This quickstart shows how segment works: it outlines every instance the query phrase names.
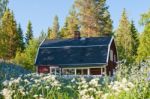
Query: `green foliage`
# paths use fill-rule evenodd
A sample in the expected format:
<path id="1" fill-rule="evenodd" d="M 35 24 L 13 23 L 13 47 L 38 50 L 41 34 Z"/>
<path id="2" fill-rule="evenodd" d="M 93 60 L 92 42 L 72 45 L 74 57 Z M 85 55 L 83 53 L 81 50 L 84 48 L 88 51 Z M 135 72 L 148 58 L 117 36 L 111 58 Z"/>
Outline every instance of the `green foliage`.
<path id="1" fill-rule="evenodd" d="M 60 37 L 59 32 L 59 27 L 58 16 L 55 16 L 54 19 L 52 31 L 49 35 L 50 35 L 49 38 L 50 39 L 56 39 Z"/>
<path id="2" fill-rule="evenodd" d="M 25 45 L 24 41 L 23 37 L 24 39 L 23 34 L 23 32 L 21 28 L 21 25 L 19 24 L 17 29 L 17 33 L 18 45 L 18 50 L 24 51 L 23 50 L 25 49 Z"/>
<path id="3" fill-rule="evenodd" d="M 20 52 L 19 50 L 16 54 L 15 61 L 17 64 L 21 65 L 25 68 L 29 70 L 35 71 L 33 70 L 35 70 L 35 66 L 34 65 L 37 52 L 39 45 L 39 41 L 35 39 L 31 39 L 33 40 L 30 40 L 28 45 L 27 45 L 25 50 L 23 51 L 25 52 Z"/>
<path id="4" fill-rule="evenodd" d="M 137 56 L 137 50 L 139 46 L 139 36 L 134 24 L 134 21 L 132 21 L 131 24 L 131 29 L 132 43 L 132 51 L 131 55 L 135 57 Z"/>
<path id="5" fill-rule="evenodd" d="M 0 32 L 2 39 L 1 41 L 2 45 L 2 53 L 5 48 L 5 52 L 3 53 L 6 53 L 2 55 L 4 56 L 0 56 L 6 59 L 10 59 L 14 58 L 14 57 L 16 53 L 16 51 L 18 47 L 18 43 L 19 41 L 17 37 L 17 26 L 13 13 L 8 9 L 7 9 L 4 14 L 2 18 L 1 30 L 1 34 Z"/>
<path id="6" fill-rule="evenodd" d="M 7 7 L 7 5 L 9 1 L 7 0 L 0 0 L 0 19 L 1 19 Z"/>
<path id="7" fill-rule="evenodd" d="M 7 44 L 6 46 L 8 38 L 7 34 L 3 32 L 1 26 L 0 29 L 0 58 L 5 58 L 5 57 L 7 54 L 7 46 L 8 48 Z"/>
<path id="8" fill-rule="evenodd" d="M 78 27 L 79 20 L 77 14 L 77 13 L 74 6 L 73 6 L 69 13 L 69 15 L 66 19 L 65 25 L 64 26 L 61 30 L 61 37 L 64 38 L 73 38 L 74 36 L 74 31 L 78 31 L 78 29 L 79 25 Z"/>
<path id="9" fill-rule="evenodd" d="M 28 21 L 27 29 L 26 34 L 25 41 L 26 39 L 26 44 L 29 44 L 29 42 L 32 38 L 33 40 L 33 34 L 32 25 L 31 21 Z"/>
<path id="10" fill-rule="evenodd" d="M 106 0 L 75 0 L 75 6 L 78 12 L 79 18 L 79 24 L 81 28 L 81 32 L 83 36 L 88 37 L 93 37 L 103 35 L 110 35 L 110 34 L 112 31 L 112 20 L 110 18 L 110 13 L 108 11 L 108 7 L 106 5 Z"/>
<path id="11" fill-rule="evenodd" d="M 131 29 L 131 25 L 127 17 L 127 14 L 125 9 L 124 9 L 121 17 L 118 29 L 116 31 L 116 39 L 118 54 L 120 60 L 125 59 L 127 59 L 129 61 L 130 56 L 131 58 L 132 48 L 132 37 L 131 33 L 132 35 Z"/>
<path id="12" fill-rule="evenodd" d="M 42 42 L 45 38 L 46 40 L 47 34 L 48 33 L 46 33 L 42 30 L 38 39 L 40 41 L 38 42 Z"/>
<path id="13" fill-rule="evenodd" d="M 52 33 L 52 29 L 49 27 L 47 31 L 47 38 L 51 38 L 50 37 Z"/>
<path id="14" fill-rule="evenodd" d="M 149 24 L 150 16 L 150 10 L 146 13 L 142 14 L 141 18 L 140 22 L 141 20 L 141 23 L 144 27 L 144 31 L 141 35 L 140 40 L 140 44 L 138 49 L 138 53 L 137 62 L 145 61 L 149 59 L 150 57 L 150 22 Z"/>
<path id="15" fill-rule="evenodd" d="M 111 17 L 109 12 L 108 9 L 109 8 L 106 4 L 106 0 L 94 0 L 98 3 L 96 3 L 96 8 L 97 12 L 95 14 L 98 16 L 95 18 L 98 18 L 97 22 L 98 22 L 99 31 L 100 35 L 112 35 L 112 31 L 113 27 L 112 24 L 113 22 L 110 17 Z"/>

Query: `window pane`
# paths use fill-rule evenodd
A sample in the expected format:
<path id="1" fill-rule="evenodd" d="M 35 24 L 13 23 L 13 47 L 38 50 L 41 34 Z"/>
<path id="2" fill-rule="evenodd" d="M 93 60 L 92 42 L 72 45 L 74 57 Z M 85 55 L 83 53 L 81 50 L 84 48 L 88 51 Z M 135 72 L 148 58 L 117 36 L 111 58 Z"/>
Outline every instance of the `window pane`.
<path id="1" fill-rule="evenodd" d="M 76 71 L 77 75 L 81 75 L 82 73 L 81 69 L 77 69 Z"/>
<path id="2" fill-rule="evenodd" d="M 60 73 L 60 69 L 58 68 L 56 68 L 56 75 L 59 75 Z"/>
<path id="3" fill-rule="evenodd" d="M 55 75 L 55 68 L 51 68 L 51 74 L 54 75 Z"/>
<path id="4" fill-rule="evenodd" d="M 83 75 L 87 75 L 87 69 L 83 69 Z"/>

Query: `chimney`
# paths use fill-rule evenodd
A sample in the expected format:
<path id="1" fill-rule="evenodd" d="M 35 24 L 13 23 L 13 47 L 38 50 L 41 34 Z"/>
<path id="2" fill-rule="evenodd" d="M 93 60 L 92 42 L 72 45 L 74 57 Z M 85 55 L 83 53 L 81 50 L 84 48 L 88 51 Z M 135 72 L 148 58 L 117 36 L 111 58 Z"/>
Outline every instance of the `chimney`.
<path id="1" fill-rule="evenodd" d="M 80 39 L 81 37 L 80 36 L 80 32 L 78 31 L 74 31 L 74 39 Z"/>

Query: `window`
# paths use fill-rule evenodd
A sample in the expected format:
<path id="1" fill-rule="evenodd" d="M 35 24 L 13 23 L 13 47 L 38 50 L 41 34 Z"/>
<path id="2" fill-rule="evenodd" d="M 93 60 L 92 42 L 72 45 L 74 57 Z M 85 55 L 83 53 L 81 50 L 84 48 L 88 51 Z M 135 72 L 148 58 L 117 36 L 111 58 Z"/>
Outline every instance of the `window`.
<path id="1" fill-rule="evenodd" d="M 76 72 L 77 75 L 87 75 L 88 74 L 87 69 L 77 69 Z"/>
<path id="2" fill-rule="evenodd" d="M 75 73 L 75 69 L 63 69 L 63 71 L 62 71 L 64 75 L 74 75 Z"/>
<path id="3" fill-rule="evenodd" d="M 51 75 L 60 75 L 61 71 L 60 68 L 57 67 L 54 67 L 50 68 L 51 73 L 50 71 Z"/>
<path id="4" fill-rule="evenodd" d="M 113 50 L 110 50 L 110 60 L 113 61 Z"/>

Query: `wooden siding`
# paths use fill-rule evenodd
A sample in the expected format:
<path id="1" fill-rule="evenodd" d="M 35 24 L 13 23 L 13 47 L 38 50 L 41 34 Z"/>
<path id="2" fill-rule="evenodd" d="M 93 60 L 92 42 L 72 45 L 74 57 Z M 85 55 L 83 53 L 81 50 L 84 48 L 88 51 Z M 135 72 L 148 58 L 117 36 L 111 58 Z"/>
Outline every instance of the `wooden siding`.
<path id="1" fill-rule="evenodd" d="M 38 73 L 49 73 L 50 71 L 50 70 L 49 66 L 38 66 Z"/>

